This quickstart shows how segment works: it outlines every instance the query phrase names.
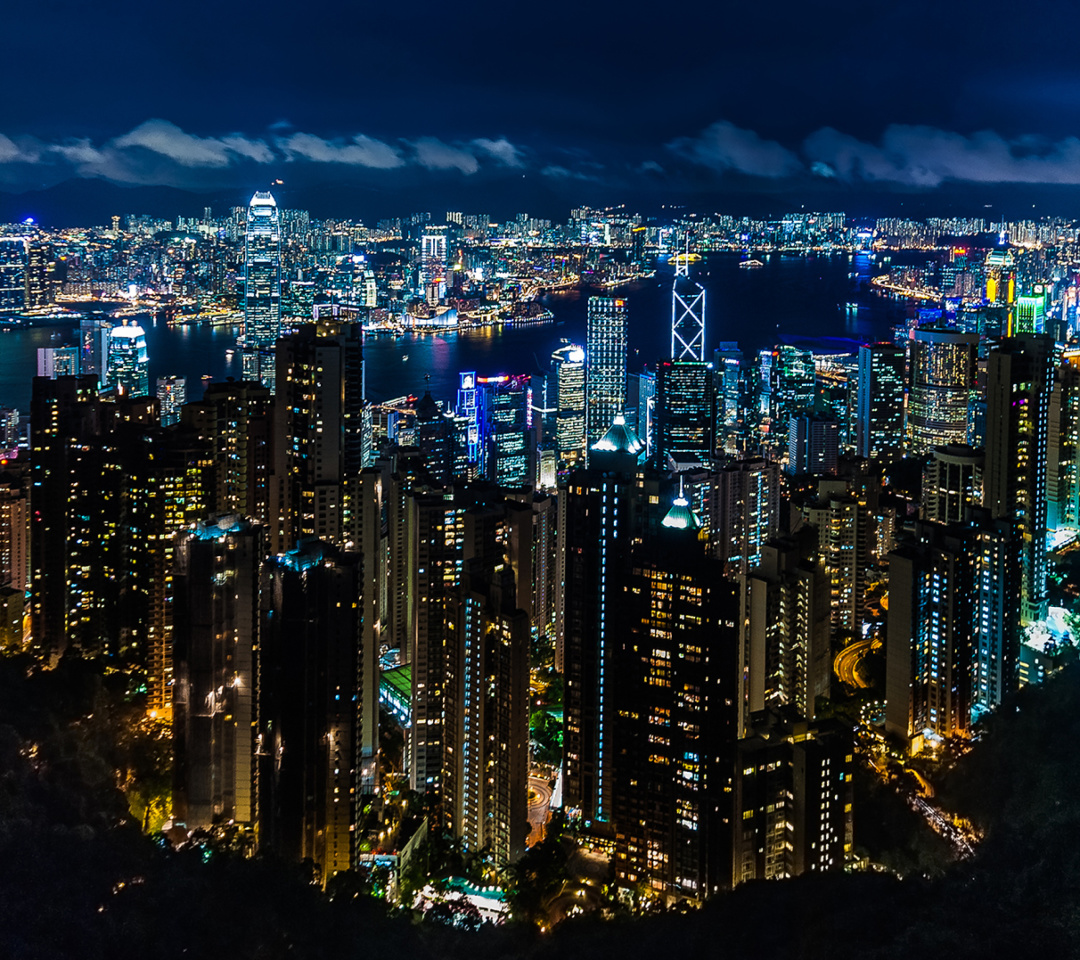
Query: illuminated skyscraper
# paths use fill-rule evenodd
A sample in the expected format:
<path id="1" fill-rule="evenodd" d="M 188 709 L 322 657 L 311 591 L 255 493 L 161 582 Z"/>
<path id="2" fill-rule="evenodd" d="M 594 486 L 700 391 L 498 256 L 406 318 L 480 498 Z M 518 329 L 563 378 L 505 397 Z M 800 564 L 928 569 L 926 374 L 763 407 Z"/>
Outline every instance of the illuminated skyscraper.
<path id="1" fill-rule="evenodd" d="M 588 303 L 586 358 L 586 437 L 589 448 L 606 434 L 616 416 L 623 413 L 626 401 L 626 378 L 628 305 L 626 300 L 591 296 Z"/>
<path id="2" fill-rule="evenodd" d="M 1053 383 L 1054 341 L 1049 335 L 1035 334 L 1001 340 L 991 348 L 987 365 L 987 417 L 984 504 L 994 518 L 1007 518 L 1017 525 L 1022 541 L 1022 565 L 1023 571 L 1021 616 L 1024 624 L 1043 619 L 1047 612 L 1047 462 L 1050 402 Z"/>
<path id="3" fill-rule="evenodd" d="M 726 574 L 732 577 L 743 574 L 759 564 L 764 544 L 779 534 L 781 486 L 779 465 L 762 459 L 749 459 L 729 463 L 723 467 L 712 486 L 710 545 L 714 555 L 725 563 Z"/>
<path id="4" fill-rule="evenodd" d="M 555 441 L 560 468 L 571 467 L 583 463 L 585 456 L 586 364 L 585 350 L 579 345 L 568 344 L 555 350 L 552 355 L 552 370 L 551 379 L 554 383 L 549 382 L 549 401 L 555 410 Z"/>
<path id="5" fill-rule="evenodd" d="M 787 472 L 793 475 L 807 474 L 820 475 L 834 475 L 837 470 L 839 442 L 839 424 L 835 418 L 809 411 L 803 411 L 790 417 L 789 423 Z"/>
<path id="6" fill-rule="evenodd" d="M 280 218 L 276 201 L 269 192 L 256 192 L 248 206 L 245 251 L 244 296 L 244 342 L 243 369 L 245 380 L 259 380 L 273 391 L 275 374 L 273 350 L 280 333 L 281 267 L 280 254 Z"/>
<path id="7" fill-rule="evenodd" d="M 655 463 L 660 470 L 672 469 L 673 465 L 687 462 L 710 463 L 714 452 L 714 378 L 712 364 L 693 359 L 658 363 L 656 374 L 656 438 Z"/>
<path id="8" fill-rule="evenodd" d="M 905 380 L 905 351 L 900 347 L 886 342 L 860 345 L 858 360 L 857 412 L 855 428 L 856 452 L 859 457 L 886 460 L 898 459 L 903 453 L 904 392 Z"/>
<path id="9" fill-rule="evenodd" d="M 217 823 L 234 821 L 242 828 L 254 828 L 257 810 L 255 761 L 258 712 L 259 572 L 264 553 L 263 529 L 233 515 L 197 525 L 180 536 L 176 548 L 173 653 L 175 687 L 173 699 L 174 795 L 176 818 L 190 829 L 211 827 Z"/>
<path id="10" fill-rule="evenodd" d="M 448 227 L 444 225 L 430 225 L 424 228 L 421 238 L 420 266 L 419 277 L 419 293 L 430 301 L 436 303 L 445 296 L 448 253 Z"/>
<path id="11" fill-rule="evenodd" d="M 55 265 L 53 248 L 50 244 L 33 242 L 29 244 L 26 277 L 26 306 L 29 310 L 48 306 L 53 300 L 55 283 L 54 279 Z"/>
<path id="12" fill-rule="evenodd" d="M 685 258 L 676 262 L 672 293 L 671 361 L 694 361 L 703 362 L 705 358 L 705 289 L 689 278 L 689 261 Z"/>
<path id="13" fill-rule="evenodd" d="M 186 379 L 178 376 L 157 377 L 157 396 L 159 401 L 161 421 L 162 426 L 169 426 L 180 421 L 180 408 L 186 403 Z"/>
<path id="14" fill-rule="evenodd" d="M 979 336 L 942 328 L 922 327 L 915 331 L 911 347 L 911 382 L 907 418 L 908 453 L 923 456 L 936 446 L 965 443 L 967 439 L 969 400 L 975 385 L 975 356 Z"/>
<path id="15" fill-rule="evenodd" d="M 915 538 L 889 555 L 889 600 L 887 634 L 886 730 L 906 740 L 912 752 L 919 752 L 925 736 L 947 737 L 966 734 L 980 713 L 995 706 L 1015 687 L 1019 642 L 1020 547 L 1009 519 L 993 520 L 985 510 L 973 510 L 965 522 L 954 524 L 916 523 Z"/>
<path id="16" fill-rule="evenodd" d="M 922 508 L 924 518 L 945 524 L 963 521 L 968 509 L 981 506 L 983 495 L 983 482 L 984 456 L 982 451 L 965 445 L 952 445 L 934 448 L 923 475 Z"/>
<path id="17" fill-rule="evenodd" d="M 26 305 L 27 241 L 20 237 L 0 238 L 0 314 L 8 314 L 22 311 Z"/>
<path id="18" fill-rule="evenodd" d="M 614 636 L 605 668 L 611 676 L 615 710 L 610 708 L 604 723 L 614 724 L 615 776 L 613 807 L 616 853 L 613 863 L 619 885 L 641 884 L 666 897 L 701 900 L 727 885 L 731 763 L 738 716 L 738 588 L 723 577 L 723 564 L 707 556 L 697 520 L 685 498 L 678 497 L 655 534 L 632 548 L 632 559 L 615 594 Z"/>
<path id="19" fill-rule="evenodd" d="M 1012 335 L 1017 336 L 1028 334 L 1040 334 L 1046 332 L 1045 296 L 1039 296 L 1022 296 L 1017 299 L 1014 310 Z"/>
<path id="20" fill-rule="evenodd" d="M 478 378 L 477 382 L 483 394 L 483 408 L 485 415 L 483 433 L 487 444 L 486 477 L 504 487 L 520 486 L 529 482 L 534 475 L 535 450 L 534 433 L 531 423 L 531 384 L 528 376 Z"/>
<path id="21" fill-rule="evenodd" d="M 108 345 L 108 357 L 104 380 L 106 386 L 115 387 L 125 396 L 136 397 L 149 395 L 148 359 L 145 332 L 141 326 L 126 323 L 113 328 L 109 336 Z"/>
<path id="22" fill-rule="evenodd" d="M 60 376 L 74 376 L 79 374 L 79 351 L 77 347 L 42 347 L 37 349 L 37 375 L 53 379 Z"/>

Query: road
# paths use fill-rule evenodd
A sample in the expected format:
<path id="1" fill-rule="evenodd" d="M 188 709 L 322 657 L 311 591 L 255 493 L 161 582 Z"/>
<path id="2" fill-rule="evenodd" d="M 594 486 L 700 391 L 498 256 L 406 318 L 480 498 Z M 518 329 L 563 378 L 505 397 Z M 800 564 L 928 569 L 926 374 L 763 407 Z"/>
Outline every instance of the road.
<path id="1" fill-rule="evenodd" d="M 834 660 L 834 671 L 841 681 L 850 686 L 858 688 L 866 688 L 870 685 L 862 680 L 856 671 L 857 665 L 870 650 L 874 642 L 873 637 L 853 642 L 838 653 Z"/>
<path id="2" fill-rule="evenodd" d="M 530 847 L 544 839 L 546 824 L 550 817 L 551 788 L 548 781 L 537 777 L 529 777 L 529 793 L 528 816 L 531 828 L 526 847 Z"/>

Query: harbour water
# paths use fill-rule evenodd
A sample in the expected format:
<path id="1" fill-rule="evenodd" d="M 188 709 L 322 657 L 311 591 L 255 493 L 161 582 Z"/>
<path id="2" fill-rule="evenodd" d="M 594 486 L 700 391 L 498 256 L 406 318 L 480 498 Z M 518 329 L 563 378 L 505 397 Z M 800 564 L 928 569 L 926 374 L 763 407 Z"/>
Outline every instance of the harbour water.
<path id="1" fill-rule="evenodd" d="M 871 267 L 867 258 L 842 255 L 810 257 L 764 256 L 761 269 L 739 270 L 739 254 L 711 254 L 691 268 L 691 277 L 706 288 L 706 339 L 708 355 L 720 341 L 737 341 L 747 355 L 780 342 L 808 345 L 826 352 L 854 351 L 860 342 L 889 336 L 889 327 L 901 318 L 898 306 L 863 289 Z M 369 337 L 365 345 L 367 396 L 378 401 L 422 392 L 427 386 L 437 399 L 454 399 L 460 371 L 473 370 L 483 375 L 547 372 L 550 356 L 562 338 L 584 344 L 588 291 L 575 290 L 546 297 L 543 303 L 555 314 L 554 322 L 518 327 L 489 327 L 457 333 Z M 170 326 L 144 317 L 152 388 L 157 376 L 185 375 L 189 400 L 201 397 L 201 379 L 241 376 L 239 355 L 228 359 L 225 351 L 235 345 L 238 327 Z M 670 355 L 672 269 L 661 262 L 653 279 L 608 294 L 629 300 L 629 367 L 632 371 Z M 0 332 L 0 405 L 28 412 L 37 348 L 75 342 L 75 330 L 71 325 Z M 858 310 L 845 309 L 848 303 L 858 304 Z"/>

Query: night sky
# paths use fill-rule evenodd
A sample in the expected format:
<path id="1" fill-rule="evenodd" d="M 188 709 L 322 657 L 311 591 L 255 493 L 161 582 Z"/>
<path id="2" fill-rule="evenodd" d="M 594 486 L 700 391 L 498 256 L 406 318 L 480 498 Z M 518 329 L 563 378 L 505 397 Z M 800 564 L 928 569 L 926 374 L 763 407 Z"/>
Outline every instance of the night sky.
<path id="1" fill-rule="evenodd" d="M 281 177 L 285 204 L 309 206 L 316 215 L 383 216 L 425 204 L 500 214 L 521 210 L 562 217 L 572 203 L 684 204 L 699 211 L 721 202 L 746 209 L 797 203 L 863 212 L 979 212 L 986 204 L 1069 215 L 1080 192 L 1080 63 L 1076 55 L 1076 6 L 1063 0 L 1019 4 L 993 0 L 909 0 L 903 3 L 820 2 L 633 4 L 588 0 L 581 4 L 531 4 L 518 2 L 396 3 L 194 0 L 180 5 L 105 0 L 59 0 L 11 6 L 0 41 L 6 80 L 0 127 L 0 212 L 11 216 L 35 204 L 116 204 L 108 184 L 154 188 L 127 195 L 174 205 L 178 197 L 159 188 L 195 191 L 210 202 L 230 202 Z"/>

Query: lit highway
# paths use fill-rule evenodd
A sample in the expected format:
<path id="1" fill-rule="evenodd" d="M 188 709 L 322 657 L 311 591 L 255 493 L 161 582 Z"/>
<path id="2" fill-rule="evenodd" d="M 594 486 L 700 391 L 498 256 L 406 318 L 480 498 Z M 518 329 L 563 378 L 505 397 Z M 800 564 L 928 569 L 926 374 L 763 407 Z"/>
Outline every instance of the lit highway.
<path id="1" fill-rule="evenodd" d="M 875 641 L 872 637 L 849 644 L 835 656 L 833 668 L 836 675 L 842 682 L 852 687 L 867 689 L 871 685 L 860 677 L 857 669 L 860 662 L 873 647 Z"/>

